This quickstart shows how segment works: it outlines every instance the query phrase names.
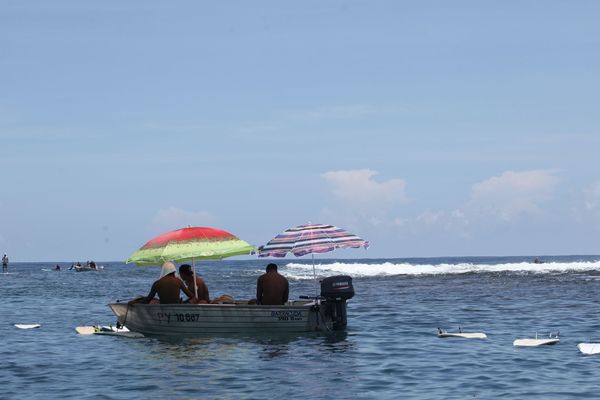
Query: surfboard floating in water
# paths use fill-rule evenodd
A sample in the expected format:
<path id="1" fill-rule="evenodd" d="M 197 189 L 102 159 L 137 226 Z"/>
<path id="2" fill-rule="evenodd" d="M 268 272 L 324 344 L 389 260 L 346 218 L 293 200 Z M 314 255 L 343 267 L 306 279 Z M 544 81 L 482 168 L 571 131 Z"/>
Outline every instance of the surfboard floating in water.
<path id="1" fill-rule="evenodd" d="M 145 336 L 140 333 L 131 331 L 125 327 L 118 328 L 111 325 L 109 326 L 103 326 L 95 325 L 93 326 L 80 326 L 75 328 L 77 333 L 83 335 L 92 335 L 90 334 L 98 335 L 121 336 L 132 338 L 141 338 Z"/>
<path id="2" fill-rule="evenodd" d="M 459 327 L 459 332 L 448 332 L 445 330 L 438 328 L 438 332 L 437 336 L 440 338 L 444 338 L 455 337 L 469 339 L 483 339 L 488 338 L 486 334 L 482 332 L 462 332 Z"/>
<path id="3" fill-rule="evenodd" d="M 579 343 L 577 346 L 581 353 L 589 355 L 600 354 L 600 343 Z"/>
<path id="4" fill-rule="evenodd" d="M 546 345 L 554 345 L 560 342 L 559 333 L 553 334 L 552 333 L 546 338 L 538 338 L 537 333 L 535 338 L 514 339 L 513 346 L 522 347 L 536 347 Z"/>
<path id="5" fill-rule="evenodd" d="M 39 328 L 42 326 L 39 324 L 16 324 L 14 325 L 16 328 L 23 329 L 30 329 Z"/>

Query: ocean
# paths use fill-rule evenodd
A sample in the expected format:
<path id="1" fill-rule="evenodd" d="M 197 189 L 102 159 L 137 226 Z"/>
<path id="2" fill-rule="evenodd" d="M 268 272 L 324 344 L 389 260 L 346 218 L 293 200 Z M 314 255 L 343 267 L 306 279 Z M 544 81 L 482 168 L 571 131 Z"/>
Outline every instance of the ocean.
<path id="1" fill-rule="evenodd" d="M 348 305 L 348 330 L 331 334 L 310 333 L 278 336 L 256 335 L 228 335 L 187 338 L 130 338 L 76 334 L 75 326 L 114 323 L 115 319 L 106 303 L 146 294 L 159 273 L 159 268 L 142 268 L 115 262 L 100 262 L 105 271 L 76 273 L 67 269 L 70 263 L 61 263 L 62 271 L 53 271 L 55 263 L 11 263 L 9 275 L 0 275 L 2 302 L 0 317 L 0 398 L 5 399 L 250 399 L 282 398 L 289 399 L 442 399 L 548 399 L 593 398 L 600 396 L 600 356 L 583 356 L 576 347 L 579 342 L 600 341 L 600 256 L 547 256 L 542 264 L 535 264 L 532 257 L 484 257 L 393 259 L 315 259 L 318 277 L 347 274 L 353 277 L 356 295 Z M 225 260 L 198 263 L 197 270 L 206 281 L 212 297 L 227 293 L 240 300 L 254 297 L 256 279 L 270 260 Z M 279 271 L 290 279 L 290 298 L 315 294 L 311 260 L 291 258 L 278 259 Z M 515 338 L 543 336 L 560 331 L 560 341 L 558 345 L 534 348 L 516 348 L 512 343 Z M 487 333 L 487 340 L 439 339 L 436 328 Z M 20 330 L 14 324 L 41 324 L 40 329 Z"/>

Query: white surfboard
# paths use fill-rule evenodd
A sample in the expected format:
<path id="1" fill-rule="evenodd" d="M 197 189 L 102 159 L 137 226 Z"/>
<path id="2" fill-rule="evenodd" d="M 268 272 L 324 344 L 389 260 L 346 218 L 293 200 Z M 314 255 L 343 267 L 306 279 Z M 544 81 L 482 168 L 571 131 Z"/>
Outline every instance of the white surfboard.
<path id="1" fill-rule="evenodd" d="M 449 332 L 441 331 L 443 332 L 438 333 L 438 337 L 443 338 L 454 337 L 470 339 L 483 339 L 487 338 L 487 334 L 480 332 Z"/>
<path id="2" fill-rule="evenodd" d="M 600 343 L 579 343 L 577 346 L 581 353 L 589 355 L 600 354 Z"/>
<path id="3" fill-rule="evenodd" d="M 93 326 L 79 326 L 75 328 L 75 329 L 78 334 L 87 335 L 89 335 L 94 334 L 95 330 L 95 327 Z"/>
<path id="4" fill-rule="evenodd" d="M 16 324 L 14 325 L 16 328 L 23 329 L 30 329 L 39 328 L 42 326 L 39 324 Z"/>
<path id="5" fill-rule="evenodd" d="M 533 338 L 527 338 L 523 339 L 518 339 L 514 340 L 513 345 L 520 347 L 535 347 L 545 345 L 552 345 L 556 344 L 560 342 L 559 338 L 547 338 L 543 339 Z"/>
<path id="6" fill-rule="evenodd" d="M 145 336 L 140 333 L 136 332 L 132 332 L 128 329 L 126 327 L 118 328 L 111 326 L 82 326 L 74 328 L 78 333 L 84 335 L 92 335 L 90 334 L 100 335 L 121 336 L 133 338 L 141 338 Z"/>

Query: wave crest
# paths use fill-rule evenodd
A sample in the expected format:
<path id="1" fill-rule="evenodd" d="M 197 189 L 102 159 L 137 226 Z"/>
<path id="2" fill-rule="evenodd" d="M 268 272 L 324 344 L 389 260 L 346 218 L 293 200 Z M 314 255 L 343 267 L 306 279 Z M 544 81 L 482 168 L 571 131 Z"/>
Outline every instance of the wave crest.
<path id="1" fill-rule="evenodd" d="M 600 271 L 600 261 L 592 262 L 550 262 L 539 264 L 525 262 L 498 264 L 485 264 L 467 263 L 449 264 L 445 263 L 435 264 L 418 264 L 385 262 L 377 264 L 361 263 L 342 263 L 338 262 L 327 264 L 315 264 L 316 276 L 326 276 L 336 274 L 344 274 L 356 277 L 369 277 L 407 275 L 415 276 L 422 275 L 435 275 L 481 273 L 497 273 L 501 272 L 516 273 L 560 273 L 572 271 Z M 312 264 L 287 263 L 285 274 L 290 277 L 297 279 L 313 279 L 313 268 Z"/>

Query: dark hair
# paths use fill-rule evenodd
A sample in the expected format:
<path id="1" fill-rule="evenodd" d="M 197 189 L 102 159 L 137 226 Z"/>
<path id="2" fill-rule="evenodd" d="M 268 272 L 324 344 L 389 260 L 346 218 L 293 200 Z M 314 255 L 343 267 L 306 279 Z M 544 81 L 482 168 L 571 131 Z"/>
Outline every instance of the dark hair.
<path id="1" fill-rule="evenodd" d="M 192 273 L 191 268 L 192 267 L 188 264 L 182 264 L 179 269 L 180 276 L 182 274 L 190 274 Z"/>
<path id="2" fill-rule="evenodd" d="M 271 263 L 266 266 L 266 271 L 268 272 L 274 270 L 272 271 L 277 271 L 277 267 L 278 268 L 276 264 L 275 263 Z"/>

